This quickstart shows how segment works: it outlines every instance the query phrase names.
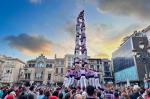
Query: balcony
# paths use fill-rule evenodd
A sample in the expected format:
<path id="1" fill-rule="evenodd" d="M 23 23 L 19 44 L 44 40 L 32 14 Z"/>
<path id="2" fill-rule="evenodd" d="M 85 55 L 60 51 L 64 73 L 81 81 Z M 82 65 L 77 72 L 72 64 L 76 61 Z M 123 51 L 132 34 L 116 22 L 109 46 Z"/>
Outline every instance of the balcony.
<path id="1" fill-rule="evenodd" d="M 35 77 L 34 80 L 37 81 L 42 81 L 43 79 L 43 77 Z"/>
<path id="2" fill-rule="evenodd" d="M 19 78 L 19 81 L 30 81 L 32 79 L 26 78 Z"/>

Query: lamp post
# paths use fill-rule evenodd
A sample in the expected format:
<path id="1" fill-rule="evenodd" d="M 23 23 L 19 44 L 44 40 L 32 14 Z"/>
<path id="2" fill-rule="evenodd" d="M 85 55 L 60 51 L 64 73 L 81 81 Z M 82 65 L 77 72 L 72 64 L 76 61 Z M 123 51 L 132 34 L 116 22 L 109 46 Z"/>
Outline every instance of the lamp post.
<path id="1" fill-rule="evenodd" d="M 144 80 L 145 78 L 147 83 L 149 78 L 150 78 L 150 74 L 149 76 L 148 73 L 147 65 L 150 61 L 150 46 L 145 46 L 144 42 L 142 41 L 140 41 L 138 46 L 140 49 L 138 52 L 137 49 L 133 49 L 132 51 L 134 55 L 137 59 L 139 59 L 140 62 L 144 64 L 145 74 Z"/>

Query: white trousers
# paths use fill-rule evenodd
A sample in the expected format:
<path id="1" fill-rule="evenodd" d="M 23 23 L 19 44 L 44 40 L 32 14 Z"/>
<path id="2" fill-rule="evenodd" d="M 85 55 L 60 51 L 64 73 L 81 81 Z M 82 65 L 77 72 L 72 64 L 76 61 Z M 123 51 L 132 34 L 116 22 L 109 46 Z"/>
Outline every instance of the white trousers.
<path id="1" fill-rule="evenodd" d="M 76 85 L 74 87 L 80 86 L 80 80 L 75 79 L 74 81 L 75 81 L 74 85 Z"/>
<path id="2" fill-rule="evenodd" d="M 86 85 L 89 85 L 89 79 L 90 78 L 86 79 Z"/>
<path id="3" fill-rule="evenodd" d="M 101 87 L 99 82 L 99 78 L 95 78 L 95 86 L 97 90 L 99 86 L 100 87 Z"/>
<path id="4" fill-rule="evenodd" d="M 91 84 L 92 86 L 92 78 L 89 78 L 88 82 L 90 86 Z"/>
<path id="5" fill-rule="evenodd" d="M 64 80 L 64 85 L 65 87 L 69 87 L 69 78 L 65 77 Z"/>
<path id="6" fill-rule="evenodd" d="M 69 77 L 68 80 L 68 86 L 67 84 L 68 88 L 71 84 L 71 79 L 73 78 Z"/>
<path id="7" fill-rule="evenodd" d="M 95 78 L 93 76 L 91 79 L 91 84 L 94 88 L 95 86 Z"/>
<path id="8" fill-rule="evenodd" d="M 74 83 L 74 76 L 70 78 L 72 79 L 71 80 L 70 85 L 73 85 Z"/>
<path id="9" fill-rule="evenodd" d="M 80 85 L 82 90 L 83 87 L 86 88 L 86 80 L 85 76 L 81 76 L 80 81 Z"/>

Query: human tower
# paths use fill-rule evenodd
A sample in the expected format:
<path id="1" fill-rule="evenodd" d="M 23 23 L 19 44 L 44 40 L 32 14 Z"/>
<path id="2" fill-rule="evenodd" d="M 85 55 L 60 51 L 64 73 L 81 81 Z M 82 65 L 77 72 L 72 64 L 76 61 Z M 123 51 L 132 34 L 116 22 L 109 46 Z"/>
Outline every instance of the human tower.
<path id="1" fill-rule="evenodd" d="M 95 87 L 96 89 L 100 88 L 99 78 L 97 72 L 97 71 L 92 68 L 88 68 L 90 67 L 89 64 L 87 54 L 86 42 L 85 25 L 84 15 L 84 11 L 85 10 L 81 11 L 77 18 L 76 31 L 75 47 L 74 58 L 74 62 L 72 68 L 68 68 L 65 78 L 64 82 L 64 86 L 67 87 L 80 87 L 82 89 L 86 88 L 87 85 L 91 85 Z"/>

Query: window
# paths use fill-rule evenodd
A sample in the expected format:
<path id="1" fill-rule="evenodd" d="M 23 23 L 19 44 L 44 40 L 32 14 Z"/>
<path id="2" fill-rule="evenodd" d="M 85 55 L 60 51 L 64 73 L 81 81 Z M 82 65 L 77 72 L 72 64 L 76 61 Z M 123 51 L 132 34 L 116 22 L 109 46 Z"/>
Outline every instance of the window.
<path id="1" fill-rule="evenodd" d="M 35 64 L 32 64 L 32 67 L 35 67 Z"/>
<path id="2" fill-rule="evenodd" d="M 29 64 L 29 67 L 31 67 L 31 64 Z"/>
<path id="3" fill-rule="evenodd" d="M 93 68 L 93 65 L 90 65 L 90 68 Z"/>
<path id="4" fill-rule="evenodd" d="M 6 70 L 6 73 L 10 73 L 10 70 Z"/>
<path id="5" fill-rule="evenodd" d="M 48 74 L 48 80 L 51 80 L 51 74 Z"/>
<path id="6" fill-rule="evenodd" d="M 52 68 L 52 64 L 47 64 L 46 67 L 48 68 Z"/>
<path id="7" fill-rule="evenodd" d="M 26 73 L 25 75 L 25 79 L 30 79 L 31 74 L 30 73 Z"/>
<path id="8" fill-rule="evenodd" d="M 35 78 L 40 79 L 42 78 L 43 72 L 37 72 L 39 73 L 35 73 Z"/>
<path id="9" fill-rule="evenodd" d="M 25 79 L 27 79 L 27 72 L 25 75 Z"/>
<path id="10" fill-rule="evenodd" d="M 99 79 L 101 77 L 99 73 L 98 75 Z"/>
<path id="11" fill-rule="evenodd" d="M 39 62 L 37 65 L 37 67 L 41 68 L 44 67 L 44 62 Z"/>
<path id="12" fill-rule="evenodd" d="M 108 65 L 108 62 L 104 62 L 104 65 Z"/>
<path id="13" fill-rule="evenodd" d="M 68 61 L 71 61 L 72 59 L 72 57 L 68 57 Z"/>
<path id="14" fill-rule="evenodd" d="M 58 75 L 58 68 L 56 68 L 56 72 Z"/>
<path id="15" fill-rule="evenodd" d="M 104 70 L 106 71 L 110 71 L 109 66 L 110 65 L 105 65 Z"/>
<path id="16" fill-rule="evenodd" d="M 52 68 L 52 64 L 47 64 L 46 67 L 48 68 Z"/>
<path id="17" fill-rule="evenodd" d="M 32 74 L 28 73 L 28 79 L 30 79 L 30 75 Z"/>
<path id="18" fill-rule="evenodd" d="M 90 60 L 91 63 L 95 62 L 93 61 L 95 60 Z"/>
<path id="19" fill-rule="evenodd" d="M 49 64 L 49 67 L 52 68 L 52 64 Z"/>
<path id="20" fill-rule="evenodd" d="M 65 64 L 64 63 L 64 61 L 61 61 L 61 65 Z"/>
<path id="21" fill-rule="evenodd" d="M 97 71 L 101 70 L 100 69 L 98 64 L 97 67 Z"/>
<path id="22" fill-rule="evenodd" d="M 63 68 L 61 68 L 61 74 L 63 74 Z"/>
<path id="23" fill-rule="evenodd" d="M 68 63 L 68 66 L 71 66 L 71 63 Z"/>
<path id="24" fill-rule="evenodd" d="M 105 72 L 105 77 L 110 77 L 111 75 L 111 73 L 109 72 Z"/>
<path id="25" fill-rule="evenodd" d="M 35 64 L 29 64 L 29 67 L 35 67 Z"/>
<path id="26" fill-rule="evenodd" d="M 48 69 L 49 65 L 49 64 L 47 64 L 46 66 Z"/>
<path id="27" fill-rule="evenodd" d="M 97 60 L 97 64 L 99 64 L 99 60 Z"/>

